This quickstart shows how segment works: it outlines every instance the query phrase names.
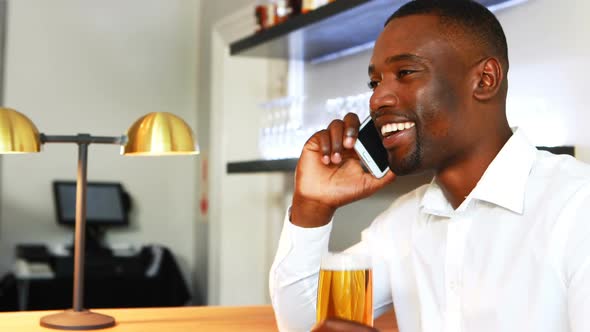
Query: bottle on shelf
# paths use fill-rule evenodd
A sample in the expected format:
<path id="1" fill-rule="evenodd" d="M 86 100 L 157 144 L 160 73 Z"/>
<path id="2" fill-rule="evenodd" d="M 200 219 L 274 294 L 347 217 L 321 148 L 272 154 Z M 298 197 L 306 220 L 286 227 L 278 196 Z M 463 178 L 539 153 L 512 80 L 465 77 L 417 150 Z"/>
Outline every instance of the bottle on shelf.
<path id="1" fill-rule="evenodd" d="M 289 17 L 292 11 L 292 9 L 288 0 L 275 0 L 276 8 L 276 15 L 275 24 L 279 24 L 285 22 Z"/>
<path id="2" fill-rule="evenodd" d="M 265 5 L 260 1 L 258 1 L 255 7 L 255 11 L 256 25 L 257 27 L 256 32 L 260 32 L 260 31 L 264 30 L 266 21 L 267 21 L 267 9 Z"/>
<path id="3" fill-rule="evenodd" d="M 271 27 L 277 23 L 277 5 L 276 0 L 258 0 L 255 7 L 255 12 L 257 27 L 257 33 L 263 30 Z"/>

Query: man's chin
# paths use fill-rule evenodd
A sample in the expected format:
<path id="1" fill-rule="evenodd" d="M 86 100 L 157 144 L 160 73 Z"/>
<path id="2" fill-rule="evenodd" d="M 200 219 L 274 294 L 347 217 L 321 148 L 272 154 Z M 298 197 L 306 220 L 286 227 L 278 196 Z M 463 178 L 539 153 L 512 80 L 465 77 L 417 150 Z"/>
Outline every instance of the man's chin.
<path id="1" fill-rule="evenodd" d="M 411 175 L 420 173 L 424 171 L 421 166 L 420 159 L 413 154 L 405 158 L 399 159 L 389 158 L 389 166 L 392 171 L 398 176 Z"/>

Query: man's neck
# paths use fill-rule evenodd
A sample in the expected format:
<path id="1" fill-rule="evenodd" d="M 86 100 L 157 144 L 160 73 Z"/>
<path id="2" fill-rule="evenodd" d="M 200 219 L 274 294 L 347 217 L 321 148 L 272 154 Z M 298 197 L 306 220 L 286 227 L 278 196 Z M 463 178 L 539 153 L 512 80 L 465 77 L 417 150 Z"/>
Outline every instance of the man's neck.
<path id="1" fill-rule="evenodd" d="M 497 135 L 496 139 L 488 140 L 488 145 L 482 145 L 478 148 L 471 151 L 469 155 L 459 160 L 440 170 L 436 174 L 436 179 L 445 196 L 455 210 L 458 208 L 475 187 L 491 163 L 511 136 L 513 132 L 509 131 L 501 135 Z"/>

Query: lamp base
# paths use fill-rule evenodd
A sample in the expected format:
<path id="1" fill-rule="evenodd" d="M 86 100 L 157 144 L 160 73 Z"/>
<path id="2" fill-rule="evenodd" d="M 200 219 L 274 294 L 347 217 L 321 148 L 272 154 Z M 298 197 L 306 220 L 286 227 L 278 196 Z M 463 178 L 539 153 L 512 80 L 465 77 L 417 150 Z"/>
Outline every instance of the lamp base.
<path id="1" fill-rule="evenodd" d="M 113 317 L 92 312 L 88 310 L 76 311 L 70 309 L 63 312 L 42 317 L 40 321 L 41 326 L 49 328 L 65 330 L 90 330 L 111 327 L 115 325 L 115 321 Z"/>

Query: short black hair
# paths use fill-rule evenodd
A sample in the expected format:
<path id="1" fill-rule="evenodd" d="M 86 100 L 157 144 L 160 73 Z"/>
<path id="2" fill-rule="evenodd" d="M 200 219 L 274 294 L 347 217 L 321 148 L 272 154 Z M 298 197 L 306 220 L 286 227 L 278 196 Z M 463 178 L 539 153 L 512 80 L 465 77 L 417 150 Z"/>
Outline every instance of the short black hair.
<path id="1" fill-rule="evenodd" d="M 462 31 L 464 36 L 470 38 L 498 58 L 505 68 L 504 69 L 507 73 L 509 65 L 507 41 L 502 27 L 498 20 L 493 13 L 481 4 L 471 0 L 414 0 L 405 4 L 389 17 L 385 24 L 386 27 L 392 20 L 413 15 L 431 14 L 439 17 L 441 24 L 445 27 L 454 28 L 458 28 Z"/>

